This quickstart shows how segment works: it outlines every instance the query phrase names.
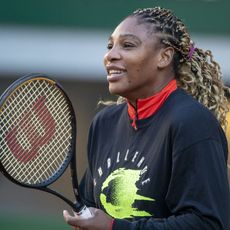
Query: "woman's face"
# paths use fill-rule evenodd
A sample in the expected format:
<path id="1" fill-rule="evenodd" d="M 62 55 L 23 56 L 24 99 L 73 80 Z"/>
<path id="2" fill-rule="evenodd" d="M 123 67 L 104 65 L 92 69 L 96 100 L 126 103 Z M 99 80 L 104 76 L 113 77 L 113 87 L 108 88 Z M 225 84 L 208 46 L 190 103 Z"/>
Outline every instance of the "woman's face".
<path id="1" fill-rule="evenodd" d="M 160 50 L 157 38 L 154 34 L 149 32 L 147 26 L 144 24 L 138 24 L 136 17 L 129 17 L 119 24 L 110 37 L 108 43 L 108 51 L 104 57 L 104 64 L 107 71 L 107 79 L 109 83 L 109 89 L 110 93 L 122 96 L 134 102 L 138 98 L 145 98 L 152 95 L 158 86 L 159 76 L 158 63 L 160 59 Z"/>

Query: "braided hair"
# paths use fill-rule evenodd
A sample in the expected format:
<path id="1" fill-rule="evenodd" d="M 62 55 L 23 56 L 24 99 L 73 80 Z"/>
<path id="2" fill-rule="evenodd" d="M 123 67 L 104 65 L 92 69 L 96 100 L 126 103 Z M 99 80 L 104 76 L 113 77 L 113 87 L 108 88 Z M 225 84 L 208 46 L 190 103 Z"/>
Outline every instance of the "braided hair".
<path id="1" fill-rule="evenodd" d="M 178 86 L 182 88 L 210 110 L 212 111 L 224 129 L 226 129 L 227 123 L 226 116 L 228 109 L 227 99 L 225 95 L 230 92 L 228 87 L 224 86 L 219 64 L 213 60 L 213 56 L 210 50 L 204 51 L 199 48 L 195 48 L 188 32 L 183 22 L 173 14 L 171 10 L 159 7 L 149 8 L 139 9 L 135 11 L 127 17 L 136 17 L 139 24 L 145 24 L 152 28 L 152 33 L 157 33 L 161 44 L 172 47 L 174 48 L 175 52 L 173 59 L 173 66 Z M 119 97 L 117 101 L 118 104 L 124 101 L 125 98 Z"/>
<path id="2" fill-rule="evenodd" d="M 223 83 L 219 64 L 213 60 L 213 56 L 210 50 L 204 51 L 199 48 L 194 48 L 194 44 L 183 22 L 174 15 L 171 10 L 166 9 L 160 7 L 140 9 L 133 12 L 132 17 L 137 17 L 139 23 L 145 23 L 153 25 L 153 32 L 160 34 L 160 42 L 167 46 L 174 47 L 175 53 L 173 60 L 173 65 L 178 85 L 186 91 L 215 114 L 221 125 L 225 128 L 227 124 L 226 118 L 226 114 L 228 111 L 226 93 L 229 93 L 229 89 Z"/>

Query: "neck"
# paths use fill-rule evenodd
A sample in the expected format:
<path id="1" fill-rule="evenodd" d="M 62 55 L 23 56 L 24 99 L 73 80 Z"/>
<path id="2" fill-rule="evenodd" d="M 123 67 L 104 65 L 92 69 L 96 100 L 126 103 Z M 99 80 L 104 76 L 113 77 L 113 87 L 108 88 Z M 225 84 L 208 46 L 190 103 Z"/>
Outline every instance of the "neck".
<path id="1" fill-rule="evenodd" d="M 176 80 L 174 79 L 169 82 L 161 91 L 147 98 L 143 99 L 139 99 L 135 101 L 135 106 L 128 101 L 127 106 L 128 104 L 128 112 L 129 116 L 132 121 L 132 126 L 137 130 L 137 126 L 136 121 L 139 120 L 147 118 L 151 116 L 157 112 L 161 107 L 164 103 L 170 94 L 177 89 L 177 87 Z"/>
<path id="2" fill-rule="evenodd" d="M 170 83 L 168 82 L 171 82 L 175 77 L 173 76 L 169 78 L 168 77 L 167 81 L 159 82 L 152 90 L 149 94 L 137 96 L 132 98 L 126 98 L 129 103 L 134 107 L 136 108 L 137 106 L 137 100 L 140 99 L 144 99 L 154 95 L 158 93 Z"/>

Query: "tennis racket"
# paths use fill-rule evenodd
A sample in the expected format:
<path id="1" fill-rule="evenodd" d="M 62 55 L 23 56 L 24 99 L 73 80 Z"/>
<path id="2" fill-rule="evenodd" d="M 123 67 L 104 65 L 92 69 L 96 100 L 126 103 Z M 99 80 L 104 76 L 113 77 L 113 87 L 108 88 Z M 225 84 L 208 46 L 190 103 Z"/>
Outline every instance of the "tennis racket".
<path id="1" fill-rule="evenodd" d="M 12 83 L 0 98 L 0 170 L 8 179 L 17 184 L 26 187 L 41 190 L 52 194 L 60 198 L 69 204 L 72 208 L 75 214 L 79 215 L 83 218 L 88 218 L 92 216 L 89 210 L 83 203 L 78 192 L 78 185 L 76 167 L 76 158 L 75 154 L 76 146 L 76 120 L 74 110 L 70 100 L 60 85 L 54 80 L 46 76 L 39 74 L 32 74 L 21 78 Z M 58 179 L 64 172 L 68 166 L 70 167 L 72 184 L 76 202 L 72 202 L 61 194 L 47 187 Z"/>

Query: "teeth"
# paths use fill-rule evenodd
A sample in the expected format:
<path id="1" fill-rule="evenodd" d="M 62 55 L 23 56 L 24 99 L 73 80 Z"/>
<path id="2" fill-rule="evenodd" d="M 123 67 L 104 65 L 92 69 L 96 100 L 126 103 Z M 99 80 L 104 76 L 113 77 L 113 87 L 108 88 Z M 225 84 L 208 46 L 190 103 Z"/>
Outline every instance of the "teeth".
<path id="1" fill-rule="evenodd" d="M 124 71 L 118 70 L 111 70 L 110 69 L 109 74 L 120 74 Z"/>

